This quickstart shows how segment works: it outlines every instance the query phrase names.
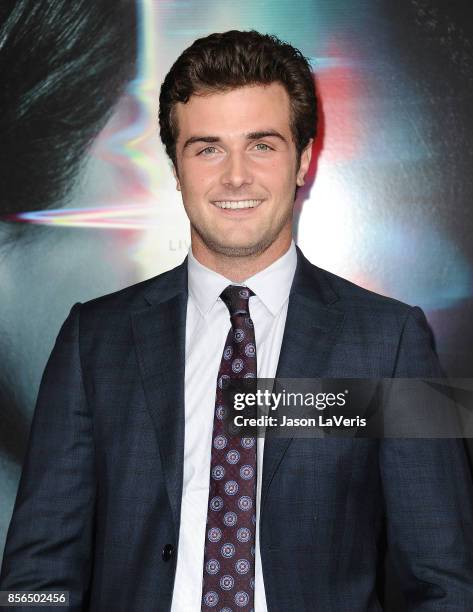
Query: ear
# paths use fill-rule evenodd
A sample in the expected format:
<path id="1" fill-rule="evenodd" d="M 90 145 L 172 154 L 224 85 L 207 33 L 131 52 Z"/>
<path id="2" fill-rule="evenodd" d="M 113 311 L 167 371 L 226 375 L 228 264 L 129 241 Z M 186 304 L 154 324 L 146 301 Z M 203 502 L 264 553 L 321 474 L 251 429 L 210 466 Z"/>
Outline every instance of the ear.
<path id="1" fill-rule="evenodd" d="M 297 173 L 296 182 L 299 187 L 303 186 L 305 182 L 305 177 L 308 171 L 310 164 L 312 155 L 312 151 L 313 139 L 310 139 L 309 142 L 302 152 L 300 162 L 299 168 Z"/>
<path id="2" fill-rule="evenodd" d="M 181 191 L 181 187 L 180 182 L 178 175 L 177 169 L 175 164 L 173 162 L 172 167 L 172 169 L 173 175 L 175 179 L 176 183 L 176 190 Z"/>

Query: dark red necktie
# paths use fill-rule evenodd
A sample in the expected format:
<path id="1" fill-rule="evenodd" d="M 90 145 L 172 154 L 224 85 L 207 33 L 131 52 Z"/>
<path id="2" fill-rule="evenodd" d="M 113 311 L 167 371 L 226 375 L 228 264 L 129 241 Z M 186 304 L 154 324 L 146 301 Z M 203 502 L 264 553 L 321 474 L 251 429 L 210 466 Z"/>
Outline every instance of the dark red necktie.
<path id="1" fill-rule="evenodd" d="M 204 558 L 202 602 L 202 611 L 234 612 L 238 611 L 251 612 L 254 608 L 256 507 L 256 436 L 231 435 L 224 426 L 224 420 L 230 408 L 225 404 L 224 391 L 230 379 L 257 378 L 256 348 L 254 330 L 249 310 L 249 297 L 255 294 L 244 286 L 229 285 L 220 296 L 229 309 L 231 325 L 225 344 L 217 379 L 216 399 L 212 440 L 209 495 Z"/>

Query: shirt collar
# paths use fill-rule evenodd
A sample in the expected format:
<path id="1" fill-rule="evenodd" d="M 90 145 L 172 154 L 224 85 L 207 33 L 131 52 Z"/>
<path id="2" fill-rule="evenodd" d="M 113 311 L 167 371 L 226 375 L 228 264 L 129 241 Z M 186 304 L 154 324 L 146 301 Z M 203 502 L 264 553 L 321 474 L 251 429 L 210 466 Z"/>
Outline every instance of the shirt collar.
<path id="1" fill-rule="evenodd" d="M 224 289 L 230 284 L 236 284 L 248 286 L 256 295 L 271 313 L 274 317 L 279 311 L 289 295 L 297 263 L 297 254 L 293 239 L 289 248 L 282 256 L 267 267 L 241 283 L 234 283 L 222 275 L 206 267 L 195 258 L 190 247 L 188 255 L 188 283 L 189 293 L 203 316 L 208 314 Z"/>

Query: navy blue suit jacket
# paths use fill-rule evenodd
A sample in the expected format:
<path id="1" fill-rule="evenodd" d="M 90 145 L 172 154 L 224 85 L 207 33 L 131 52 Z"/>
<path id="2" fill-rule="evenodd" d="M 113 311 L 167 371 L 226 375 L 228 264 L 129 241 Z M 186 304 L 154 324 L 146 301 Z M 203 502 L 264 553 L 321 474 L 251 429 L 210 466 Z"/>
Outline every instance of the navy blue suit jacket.
<path id="1" fill-rule="evenodd" d="M 0 581 L 0 589 L 63 589 L 71 591 L 71 609 L 107 612 L 163 612 L 170 609 L 177 556 L 183 469 L 184 427 L 184 374 L 187 271 L 186 261 L 173 270 L 123 290 L 74 307 L 62 327 L 43 376 L 22 475 L 6 545 Z M 361 612 L 381 610 L 375 587 L 385 538 L 411 610 L 473 611 L 473 502 L 470 475 L 461 439 L 413 440 L 270 438 L 265 443 L 261 502 L 260 547 L 269 612 Z M 298 249 L 298 262 L 291 292 L 277 376 L 284 378 L 434 377 L 441 375 L 423 311 L 369 292 L 310 264 Z"/>

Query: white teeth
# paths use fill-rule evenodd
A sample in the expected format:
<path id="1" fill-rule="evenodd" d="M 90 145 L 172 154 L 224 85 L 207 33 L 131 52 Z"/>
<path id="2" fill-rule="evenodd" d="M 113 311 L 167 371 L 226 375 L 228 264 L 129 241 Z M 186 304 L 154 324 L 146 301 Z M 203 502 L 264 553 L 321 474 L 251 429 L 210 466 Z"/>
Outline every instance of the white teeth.
<path id="1" fill-rule="evenodd" d="M 229 201 L 217 201 L 213 202 L 217 207 L 225 209 L 235 209 L 252 208 L 258 206 L 263 200 L 256 200 L 251 200 Z"/>

